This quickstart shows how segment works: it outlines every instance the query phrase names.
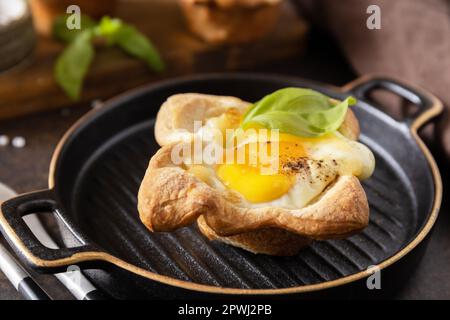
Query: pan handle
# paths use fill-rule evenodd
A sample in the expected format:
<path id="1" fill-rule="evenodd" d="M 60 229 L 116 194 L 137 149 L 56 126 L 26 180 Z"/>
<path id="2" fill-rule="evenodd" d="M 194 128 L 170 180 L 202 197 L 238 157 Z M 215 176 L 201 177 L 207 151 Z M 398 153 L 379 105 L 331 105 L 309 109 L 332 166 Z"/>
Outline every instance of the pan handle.
<path id="1" fill-rule="evenodd" d="M 56 249 L 53 249 L 43 246 L 28 227 L 23 219 L 25 215 L 34 213 L 55 212 L 59 218 L 67 225 L 66 221 L 62 216 L 53 192 L 52 190 L 45 190 L 24 194 L 6 201 L 1 204 L 0 217 L 0 228 L 3 234 L 11 246 L 21 258 L 24 258 L 27 263 L 36 270 L 44 272 L 53 272 L 66 271 L 66 268 L 71 265 L 80 265 L 90 261 L 100 260 L 102 252 L 94 245 L 87 243 L 79 239 L 82 245 L 77 247 Z"/>
<path id="2" fill-rule="evenodd" d="M 364 76 L 350 83 L 343 87 L 343 91 L 353 95 L 359 99 L 368 100 L 368 94 L 375 89 L 383 89 L 393 93 L 407 100 L 418 107 L 416 111 L 412 114 L 407 116 L 403 121 L 410 127 L 416 130 L 441 113 L 443 109 L 442 102 L 435 96 L 424 89 L 415 87 L 410 84 L 406 84 L 405 82 L 381 76 L 371 76 Z"/>

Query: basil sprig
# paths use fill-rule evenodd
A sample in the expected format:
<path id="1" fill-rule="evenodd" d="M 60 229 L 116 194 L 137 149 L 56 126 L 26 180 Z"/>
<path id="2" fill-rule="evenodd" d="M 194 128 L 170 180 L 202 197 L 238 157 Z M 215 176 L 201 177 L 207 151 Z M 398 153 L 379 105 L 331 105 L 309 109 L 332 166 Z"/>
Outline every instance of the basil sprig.
<path id="1" fill-rule="evenodd" d="M 69 30 L 66 26 L 66 15 L 55 19 L 53 26 L 53 33 L 55 38 L 70 43 L 58 58 L 55 65 L 54 71 L 54 75 L 57 82 L 71 99 L 78 100 L 80 96 L 84 78 L 88 71 L 95 54 L 93 43 L 96 39 L 102 39 L 108 46 L 116 45 L 130 55 L 144 61 L 149 68 L 157 72 L 161 72 L 165 69 L 165 65 L 156 49 L 148 38 L 132 26 L 125 23 L 119 19 L 112 19 L 108 17 L 103 17 L 98 23 L 86 16 L 82 16 L 81 21 L 81 29 Z"/>
<path id="2" fill-rule="evenodd" d="M 305 137 L 318 137 L 337 130 L 343 123 L 348 107 L 356 103 L 356 99 L 350 96 L 341 102 L 335 103 L 328 97 L 314 90 L 302 88 L 285 88 L 266 96 L 261 100 L 255 103 L 244 116 L 241 127 L 245 129 L 255 125 L 270 129 L 278 129 L 282 132 Z"/>

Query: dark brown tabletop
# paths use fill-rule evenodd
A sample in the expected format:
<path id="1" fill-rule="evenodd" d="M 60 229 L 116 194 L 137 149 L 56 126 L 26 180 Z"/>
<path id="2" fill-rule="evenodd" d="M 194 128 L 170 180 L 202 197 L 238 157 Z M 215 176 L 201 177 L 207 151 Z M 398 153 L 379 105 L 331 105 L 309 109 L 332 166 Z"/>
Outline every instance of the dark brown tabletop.
<path id="1" fill-rule="evenodd" d="M 0 181 L 8 185 L 19 193 L 46 188 L 48 171 L 51 155 L 59 139 L 72 123 L 89 110 L 91 106 L 85 106 L 76 109 L 57 111 L 29 116 L 23 118 L 0 122 L 0 134 L 6 134 L 11 137 L 18 136 L 24 136 L 27 142 L 26 148 L 18 149 L 10 147 L 0 148 Z M 412 272 L 410 278 L 395 296 L 400 299 L 450 299 L 450 214 L 448 189 L 450 180 L 447 175 L 443 177 L 444 183 L 444 202 L 424 257 Z M 273 72 L 294 75 L 337 85 L 342 85 L 356 77 L 343 58 L 335 54 L 335 50 L 325 50 L 318 44 L 313 42 L 306 56 L 302 58 L 276 63 L 254 71 L 261 72 Z M 33 273 L 35 278 L 54 299 L 72 299 L 70 294 L 52 275 L 37 275 Z M 0 299 L 21 299 L 19 295 L 0 272 Z M 435 151 L 435 155 L 442 172 L 444 167 L 448 167 L 448 162 Z"/>

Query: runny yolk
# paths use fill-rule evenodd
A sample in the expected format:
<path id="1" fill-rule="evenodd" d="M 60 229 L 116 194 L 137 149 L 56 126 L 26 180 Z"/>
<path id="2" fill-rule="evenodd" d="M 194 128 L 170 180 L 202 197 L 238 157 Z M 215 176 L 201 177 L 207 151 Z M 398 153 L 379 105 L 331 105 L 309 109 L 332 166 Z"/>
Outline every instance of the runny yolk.
<path id="1" fill-rule="evenodd" d="M 243 164 L 232 163 L 219 165 L 217 169 L 217 174 L 221 181 L 229 188 L 239 193 L 247 200 L 254 203 L 268 202 L 279 198 L 288 192 L 295 182 L 295 176 L 282 172 L 281 169 L 284 162 L 307 156 L 301 144 L 302 139 L 291 135 L 283 134 L 279 134 L 280 139 L 278 152 L 279 156 L 278 171 L 271 174 L 262 174 L 262 166 L 261 161 L 257 161 L 256 165 L 249 163 L 248 150 L 251 148 L 247 145 L 246 154 L 247 152 L 246 162 Z M 270 156 L 271 150 L 269 145 L 268 153 Z"/>
<path id="2" fill-rule="evenodd" d="M 224 164 L 219 167 L 217 171 L 218 176 L 227 187 L 241 194 L 246 199 L 251 202 L 256 203 L 271 201 L 280 197 L 289 191 L 295 181 L 292 176 L 280 174 L 266 175 L 261 175 L 259 168 L 246 165 L 230 164 Z"/>

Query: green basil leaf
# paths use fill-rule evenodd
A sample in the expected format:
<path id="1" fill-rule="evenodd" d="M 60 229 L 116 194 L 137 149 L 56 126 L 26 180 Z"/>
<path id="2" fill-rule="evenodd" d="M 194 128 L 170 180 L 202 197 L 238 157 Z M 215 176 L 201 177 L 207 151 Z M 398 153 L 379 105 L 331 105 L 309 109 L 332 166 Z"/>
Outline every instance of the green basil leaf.
<path id="1" fill-rule="evenodd" d="M 58 83 L 64 90 L 68 96 L 75 100 L 77 100 L 80 96 L 83 80 L 88 70 L 94 56 L 94 49 L 91 41 L 93 34 L 91 30 L 85 30 L 76 37 L 62 53 L 57 60 L 54 71 L 55 77 Z"/>
<path id="2" fill-rule="evenodd" d="M 158 52 L 151 42 L 147 37 L 132 26 L 123 23 L 114 36 L 114 42 L 118 45 L 126 52 L 130 55 L 145 61 L 148 66 L 155 71 L 160 72 L 165 69 L 165 65 Z"/>
<path id="3" fill-rule="evenodd" d="M 323 109 L 328 107 L 329 103 L 325 96 L 317 92 L 310 89 L 298 88 L 285 88 L 266 96 L 254 105 L 254 107 L 250 109 L 244 117 L 243 123 L 257 115 L 262 114 L 270 110 L 280 110 L 297 109 L 298 107 L 297 102 L 301 103 L 303 108 L 308 107 L 311 109 L 317 109 L 315 108 Z M 302 101 L 295 101 L 298 99 L 302 99 Z"/>
<path id="4" fill-rule="evenodd" d="M 62 15 L 55 18 L 53 23 L 52 30 L 53 36 L 57 39 L 61 41 L 70 42 L 74 40 L 79 34 L 88 29 L 96 27 L 97 22 L 88 16 L 84 15 L 81 15 L 80 22 L 81 29 L 68 29 L 66 23 L 68 15 Z"/>
<path id="5" fill-rule="evenodd" d="M 298 136 L 315 137 L 323 135 L 337 130 L 341 125 L 344 120 L 349 106 L 357 102 L 353 97 L 349 97 L 343 101 L 336 104 L 332 103 L 330 98 L 320 93 L 310 89 L 298 88 L 286 88 L 277 91 L 265 97 L 256 103 L 245 115 L 241 125 L 244 129 L 254 124 L 262 126 L 269 129 L 278 129 L 282 132 L 293 134 Z"/>
<path id="6" fill-rule="evenodd" d="M 304 137 L 316 137 L 322 135 L 326 133 L 322 128 L 316 127 L 312 125 L 300 115 L 288 112 L 282 111 L 272 111 L 267 113 L 259 115 L 254 118 L 251 123 L 259 125 L 269 129 L 278 129 L 282 132 Z"/>

